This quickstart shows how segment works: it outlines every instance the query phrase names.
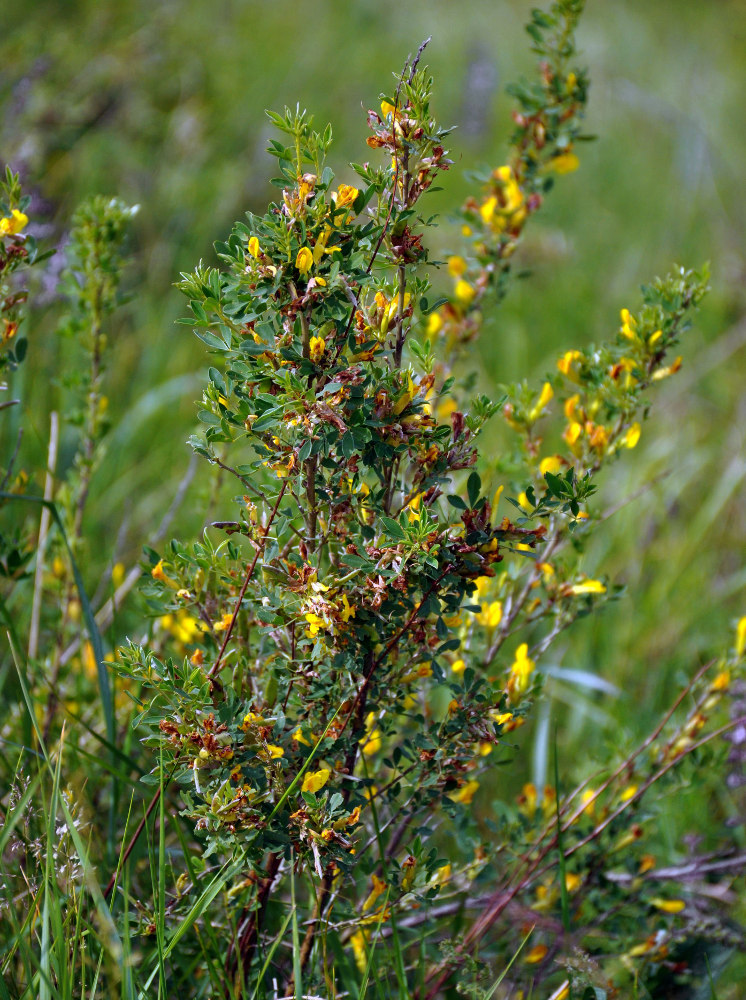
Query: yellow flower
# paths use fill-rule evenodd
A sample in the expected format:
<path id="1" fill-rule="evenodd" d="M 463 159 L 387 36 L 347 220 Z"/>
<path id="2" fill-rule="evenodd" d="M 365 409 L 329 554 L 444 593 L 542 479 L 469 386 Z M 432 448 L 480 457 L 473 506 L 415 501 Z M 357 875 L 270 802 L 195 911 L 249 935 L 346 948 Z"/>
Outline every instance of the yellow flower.
<path id="1" fill-rule="evenodd" d="M 655 897 L 650 900 L 651 904 L 663 912 L 673 914 L 682 912 L 685 908 L 686 904 L 684 900 L 676 899 L 667 899 Z"/>
<path id="2" fill-rule="evenodd" d="M 213 623 L 213 628 L 215 632 L 219 632 L 226 631 L 230 626 L 233 619 L 233 612 L 225 612 L 221 619 Z"/>
<path id="3" fill-rule="evenodd" d="M 385 100 L 381 102 L 381 111 L 384 118 L 388 117 L 390 115 L 398 114 L 394 105 L 389 102 Z"/>
<path id="4" fill-rule="evenodd" d="M 577 381 L 577 375 L 575 371 L 576 364 L 582 360 L 583 354 L 576 350 L 571 350 L 566 352 L 557 362 L 557 368 L 563 374 L 574 381 Z"/>
<path id="5" fill-rule="evenodd" d="M 350 605 L 347 597 L 344 593 L 342 596 L 342 608 L 340 611 L 340 616 L 345 623 L 356 616 L 356 610 L 354 605 Z"/>
<path id="6" fill-rule="evenodd" d="M 266 746 L 266 751 L 268 752 L 270 759 L 278 759 L 284 757 L 284 752 L 283 748 L 276 745 L 268 744 Z"/>
<path id="7" fill-rule="evenodd" d="M 737 656 L 741 657 L 746 649 L 746 615 L 738 621 L 736 628 L 736 639 L 735 648 Z"/>
<path id="8" fill-rule="evenodd" d="M 575 584 L 570 587 L 570 593 L 575 595 L 592 594 L 602 594 L 606 592 L 606 587 L 600 580 L 588 579 Z"/>
<path id="9" fill-rule="evenodd" d="M 527 690 L 529 683 L 529 679 L 535 668 L 535 663 L 528 655 L 528 644 L 522 643 L 517 649 L 514 662 L 511 667 L 508 685 L 508 690 L 511 696 L 520 696 Z"/>
<path id="10" fill-rule="evenodd" d="M 620 312 L 620 317 L 622 322 L 622 326 L 620 331 L 622 335 L 628 339 L 633 341 L 637 339 L 637 319 L 632 315 L 628 309 L 624 308 Z"/>
<path id="11" fill-rule="evenodd" d="M 479 211 L 480 215 L 485 223 L 491 222 L 494 217 L 498 206 L 498 202 L 496 197 L 493 196 L 489 198 L 480 206 Z"/>
<path id="12" fill-rule="evenodd" d="M 371 909 L 381 895 L 385 892 L 387 887 L 386 882 L 374 873 L 371 877 L 372 883 L 371 891 L 363 903 L 362 907 L 363 913 Z"/>
<path id="13" fill-rule="evenodd" d="M 463 279 L 459 279 L 456 284 L 454 292 L 455 296 L 459 303 L 466 305 L 472 302 L 476 294 L 476 291 L 473 286 Z"/>
<path id="14" fill-rule="evenodd" d="M 260 251 L 260 247 L 258 239 L 255 235 L 249 239 L 248 248 L 249 252 L 254 258 L 258 258 Z"/>
<path id="15" fill-rule="evenodd" d="M 578 394 L 574 394 L 566 399 L 563 407 L 565 416 L 570 421 L 574 419 L 576 409 L 580 401 L 580 397 Z"/>
<path id="16" fill-rule="evenodd" d="M 552 474 L 556 474 L 560 471 L 561 463 L 559 456 L 555 455 L 553 456 L 549 456 L 542 459 L 539 466 L 540 474 L 542 477 L 548 472 Z"/>
<path id="17" fill-rule="evenodd" d="M 536 404 L 531 410 L 529 414 L 529 420 L 533 422 L 539 417 L 553 397 L 554 393 L 551 384 L 545 381 Z"/>
<path id="18" fill-rule="evenodd" d="M 307 632 L 310 637 L 316 636 L 321 629 L 327 629 L 327 623 L 323 618 L 312 612 L 310 612 L 305 614 L 305 618 L 309 625 Z"/>
<path id="19" fill-rule="evenodd" d="M 361 974 L 365 973 L 367 966 L 367 939 L 366 932 L 362 929 L 355 932 L 350 939 L 350 944 L 352 948 L 356 966 Z"/>
<path id="20" fill-rule="evenodd" d="M 501 713 L 491 712 L 491 716 L 495 722 L 499 725 L 503 725 L 510 721 L 513 717 L 513 712 L 505 712 Z"/>
<path id="21" fill-rule="evenodd" d="M 0 237 L 8 235 L 14 235 L 20 233 L 27 224 L 29 220 L 26 214 L 16 209 L 13 209 L 10 217 L 5 217 L 0 220 Z"/>
<path id="22" fill-rule="evenodd" d="M 462 676 L 466 668 L 466 664 L 463 659 L 459 658 L 451 664 L 451 668 L 452 672 L 458 676 Z"/>
<path id="23" fill-rule="evenodd" d="M 173 579 L 167 576 L 163 566 L 163 560 L 161 559 L 151 571 L 151 575 L 154 579 L 164 583 L 173 589 L 178 589 L 178 584 Z"/>
<path id="24" fill-rule="evenodd" d="M 295 265 L 299 272 L 303 275 L 307 274 L 313 265 L 314 259 L 313 253 L 309 247 L 300 248 L 296 257 Z"/>
<path id="25" fill-rule="evenodd" d="M 525 956 L 524 961 L 530 964 L 536 964 L 542 961 L 548 953 L 548 946 L 539 943 L 528 951 Z"/>
<path id="26" fill-rule="evenodd" d="M 330 769 L 323 768 L 317 771 L 306 773 L 303 780 L 302 787 L 302 792 L 308 792 L 314 794 L 326 785 L 331 773 Z"/>
<path id="27" fill-rule="evenodd" d="M 547 165 L 547 169 L 553 170 L 555 172 L 562 175 L 577 170 L 580 162 L 576 154 L 570 151 L 567 151 L 552 158 Z"/>
<path id="28" fill-rule="evenodd" d="M 682 357 L 678 356 L 672 364 L 661 368 L 657 370 L 652 374 L 651 379 L 654 381 L 658 381 L 666 378 L 674 374 L 680 370 L 682 362 Z"/>
<path id="29" fill-rule="evenodd" d="M 453 802 L 467 805 L 471 803 L 475 794 L 479 787 L 479 782 L 475 780 L 471 780 L 455 791 L 451 792 L 448 796 Z"/>
<path id="30" fill-rule="evenodd" d="M 626 802 L 630 800 L 637 794 L 638 790 L 638 786 L 633 784 L 628 786 L 621 792 L 620 796 L 620 800 L 622 803 Z"/>
<path id="31" fill-rule="evenodd" d="M 641 428 L 639 422 L 636 422 L 630 426 L 622 439 L 622 443 L 624 447 L 631 449 L 635 447 L 639 441 L 641 433 Z"/>
<path id="32" fill-rule="evenodd" d="M 496 628 L 501 623 L 503 609 L 500 601 L 492 601 L 475 616 L 478 623 L 490 629 Z"/>
<path id="33" fill-rule="evenodd" d="M 428 335 L 433 336 L 437 334 L 443 326 L 443 320 L 441 316 L 438 312 L 433 312 L 428 316 L 426 331 Z"/>
<path id="34" fill-rule="evenodd" d="M 448 260 L 448 271 L 451 276 L 455 278 L 459 278 L 463 276 L 468 268 L 465 259 L 459 255 L 453 255 Z"/>
<path id="35" fill-rule="evenodd" d="M 379 752 L 383 744 L 381 729 L 375 728 L 376 716 L 374 712 L 369 712 L 366 718 L 366 734 L 359 742 L 361 746 L 362 753 L 366 756 L 371 756 Z"/>
<path id="36" fill-rule="evenodd" d="M 324 355 L 326 345 L 324 338 L 315 335 L 310 338 L 309 349 L 311 362 L 318 363 Z"/>
<path id="37" fill-rule="evenodd" d="M 124 580 L 125 574 L 125 567 L 120 561 L 112 567 L 111 577 L 114 588 L 118 588 Z"/>
<path id="38" fill-rule="evenodd" d="M 353 186 L 344 184 L 340 184 L 336 192 L 335 205 L 337 210 L 353 204 L 359 194 L 359 190 Z"/>
<path id="39" fill-rule="evenodd" d="M 567 891 L 571 893 L 577 890 L 582 883 L 582 878 L 579 874 L 568 872 L 565 877 L 565 883 Z"/>

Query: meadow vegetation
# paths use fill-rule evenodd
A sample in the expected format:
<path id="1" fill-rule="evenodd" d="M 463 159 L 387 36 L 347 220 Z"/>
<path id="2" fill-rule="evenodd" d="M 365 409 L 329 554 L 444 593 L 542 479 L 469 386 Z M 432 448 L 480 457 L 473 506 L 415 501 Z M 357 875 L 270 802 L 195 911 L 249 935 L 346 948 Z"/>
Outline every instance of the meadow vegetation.
<path id="1" fill-rule="evenodd" d="M 435 40 L 414 49 L 367 112 L 355 162 L 343 167 L 351 126 L 325 125 L 299 79 L 300 104 L 270 115 L 274 194 L 242 189 L 218 155 L 239 106 L 220 72 L 198 98 L 225 119 L 214 135 L 199 136 L 205 113 L 162 74 L 147 91 L 124 86 L 125 61 L 179 58 L 152 45 L 153 24 L 121 37 L 108 64 L 88 63 L 110 90 L 85 84 L 64 125 L 42 114 L 72 42 L 58 26 L 58 62 L 37 66 L 5 96 L 18 161 L 9 156 L 0 205 L 0 375 L 3 381 L 0 540 L 2 655 L 1 997 L 598 997 L 737 997 L 742 948 L 744 651 L 741 393 L 737 365 L 745 341 L 735 284 L 719 272 L 741 220 L 714 226 L 709 207 L 663 185 L 671 219 L 650 217 L 644 233 L 617 219 L 605 259 L 594 184 L 613 202 L 635 173 L 633 148 L 620 128 L 593 144 L 586 119 L 594 75 L 578 48 L 583 0 L 561 0 L 527 15 L 532 62 L 508 89 L 501 155 L 457 178 L 459 133 L 440 123 Z M 112 138 L 107 118 L 122 115 L 138 139 L 181 150 L 134 206 L 123 189 L 101 195 Z M 163 292 L 178 272 L 185 313 L 175 326 Z M 183 262 L 180 244 L 197 219 L 199 264 Z M 240 219 L 208 250 L 216 209 Z M 56 251 L 48 198 L 71 220 Z M 200 23 L 197 14 L 169 24 L 172 39 Z M 124 164 L 143 170 L 144 152 L 121 148 Z M 344 83 L 365 81 L 371 68 L 361 58 Z M 478 136 L 480 100 L 461 109 Z M 190 57 L 183 57 L 179 86 L 189 91 Z M 138 13 L 124 6 L 112 37 Z M 709 347 L 696 329 L 725 330 Z M 199 393 L 196 427 L 186 414 Z M 648 232 L 659 236 L 651 263 Z"/>

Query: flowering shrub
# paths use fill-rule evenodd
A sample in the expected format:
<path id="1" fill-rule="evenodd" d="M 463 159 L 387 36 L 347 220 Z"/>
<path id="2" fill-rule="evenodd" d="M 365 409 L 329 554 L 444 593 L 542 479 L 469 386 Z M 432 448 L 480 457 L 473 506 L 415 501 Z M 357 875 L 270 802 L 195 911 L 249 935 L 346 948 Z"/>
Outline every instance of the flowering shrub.
<path id="1" fill-rule="evenodd" d="M 538 79 L 511 88 L 517 103 L 508 161 L 485 174 L 461 210 L 462 245 L 442 263 L 430 258 L 425 196 L 451 161 L 430 108 L 432 84 L 419 52 L 368 117 L 370 157 L 339 181 L 326 162 L 332 127 L 317 132 L 305 111 L 272 116 L 279 197 L 263 217 L 249 214 L 216 249 L 221 266 L 200 265 L 178 283 L 190 303 L 188 320 L 211 359 L 192 448 L 235 479 L 236 505 L 198 541 L 152 550 L 143 589 L 159 625 L 151 640 L 121 644 L 112 660 L 137 708 L 136 731 L 148 746 L 164 856 L 166 800 L 172 782 L 199 849 L 189 848 L 167 909 L 163 868 L 153 877 L 160 910 L 140 928 L 158 940 L 151 966 L 138 973 L 141 997 L 158 976 L 162 996 L 191 984 L 193 995 L 255 996 L 276 981 L 288 994 L 366 992 L 372 977 L 404 996 L 435 997 L 454 989 L 477 996 L 506 995 L 605 995 L 617 984 L 653 982 L 668 961 L 682 977 L 695 973 L 676 953 L 698 936 L 737 940 L 723 919 L 652 881 L 656 861 L 645 849 L 645 791 L 712 751 L 724 725 L 722 699 L 745 652 L 743 621 L 729 656 L 691 682 L 689 711 L 675 709 L 643 746 L 573 792 L 527 785 L 515 806 L 489 813 L 497 773 L 521 752 L 515 738 L 542 690 L 542 658 L 561 632 L 619 595 L 613 581 L 580 572 L 581 547 L 602 522 L 594 505 L 599 470 L 635 449 L 643 432 L 651 388 L 681 367 L 676 349 L 707 286 L 707 275 L 680 268 L 646 286 L 597 348 L 567 350 L 542 385 L 509 385 L 500 400 L 465 394 L 460 365 L 486 314 L 509 290 L 514 253 L 557 178 L 577 168 L 588 80 L 575 63 L 574 32 L 582 2 L 558 0 L 547 13 L 534 12 L 529 29 L 540 63 Z M 99 363 L 84 385 L 89 408 L 70 531 L 78 534 L 101 419 Z M 117 289 L 106 254 L 98 254 L 79 302 L 102 318 Z M 480 458 L 477 441 L 487 421 L 500 413 L 514 433 L 514 446 L 495 463 Z M 128 211 L 111 203 L 107 238 L 115 255 Z M 104 893 L 129 913 L 135 902 L 128 884 L 112 894 L 121 863 Z M 188 963 L 171 957 L 194 927 Z M 80 262 L 94 241 L 81 218 Z M 12 238 L 22 224 L 20 210 L 2 220 Z M 138 844 L 139 829 L 121 855 L 126 862 Z M 223 948 L 203 943 L 217 933 Z"/>

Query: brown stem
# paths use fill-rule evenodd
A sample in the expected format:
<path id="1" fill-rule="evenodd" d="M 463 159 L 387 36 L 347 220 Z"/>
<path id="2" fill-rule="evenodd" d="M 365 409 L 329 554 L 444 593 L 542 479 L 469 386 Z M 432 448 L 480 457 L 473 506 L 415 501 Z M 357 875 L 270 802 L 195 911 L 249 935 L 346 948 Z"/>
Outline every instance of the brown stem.
<path id="1" fill-rule="evenodd" d="M 287 486 L 287 479 L 283 484 L 266 526 L 263 530 L 263 534 L 260 544 L 248 569 L 228 628 L 226 632 L 222 645 L 215 663 L 207 674 L 207 678 L 213 678 L 219 669 L 227 646 L 232 634 L 246 590 L 251 579 L 258 559 L 264 549 L 269 530 L 276 516 Z"/>
<path id="2" fill-rule="evenodd" d="M 265 877 L 261 880 L 257 892 L 256 905 L 250 909 L 245 908 L 243 912 L 245 922 L 237 941 L 233 940 L 229 947 L 225 965 L 226 973 L 226 997 L 231 997 L 231 989 L 241 988 L 242 984 L 235 983 L 239 973 L 242 979 L 250 967 L 271 890 L 281 864 L 281 856 L 273 853 L 268 858 Z"/>

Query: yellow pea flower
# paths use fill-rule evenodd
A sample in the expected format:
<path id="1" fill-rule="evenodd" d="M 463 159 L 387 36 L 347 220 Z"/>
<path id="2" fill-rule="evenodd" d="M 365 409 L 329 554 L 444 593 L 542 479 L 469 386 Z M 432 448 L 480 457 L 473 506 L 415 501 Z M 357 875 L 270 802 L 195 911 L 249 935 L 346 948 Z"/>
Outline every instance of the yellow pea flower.
<path id="1" fill-rule="evenodd" d="M 522 695 L 527 689 L 529 685 L 529 679 L 535 668 L 535 663 L 528 655 L 528 647 L 527 643 L 522 643 L 518 648 L 515 655 L 515 659 L 510 669 L 510 674 L 508 684 L 508 693 L 513 697 Z"/>
<path id="2" fill-rule="evenodd" d="M 10 217 L 5 217 L 0 220 L 0 237 L 8 235 L 15 235 L 21 232 L 28 223 L 29 220 L 26 214 L 16 209 L 13 209 Z"/>
<path id="3" fill-rule="evenodd" d="M 686 904 L 684 900 L 678 899 L 667 899 L 655 897 L 650 900 L 650 904 L 663 912 L 673 914 L 682 912 L 685 908 Z"/>
<path id="4" fill-rule="evenodd" d="M 463 276 L 468 268 L 465 259 L 459 255 L 453 255 L 448 260 L 448 272 L 452 277 L 459 278 Z"/>
<path id="5" fill-rule="evenodd" d="M 428 317 L 426 330 L 428 335 L 432 336 L 437 334 L 443 328 L 443 320 L 439 312 L 433 312 Z"/>
<path id="6" fill-rule="evenodd" d="M 624 447 L 631 449 L 635 447 L 639 441 L 641 434 L 641 428 L 639 422 L 636 422 L 630 426 L 622 439 L 622 443 Z"/>
<path id="7" fill-rule="evenodd" d="M 537 964 L 545 958 L 548 952 L 548 946 L 541 944 L 539 944 L 530 949 L 526 954 L 524 960 L 526 963 L 533 964 Z"/>
<path id="8" fill-rule="evenodd" d="M 539 470 L 542 477 L 548 472 L 552 474 L 556 474 L 560 471 L 561 463 L 559 456 L 555 455 L 546 457 L 540 461 Z"/>
<path id="9" fill-rule="evenodd" d="M 531 410 L 529 414 L 529 420 L 533 422 L 540 416 L 553 397 L 554 393 L 550 382 L 545 382 L 543 386 L 538 399 L 535 405 Z"/>
<path id="10" fill-rule="evenodd" d="M 578 362 L 581 362 L 583 356 L 581 352 L 576 350 L 571 350 L 566 352 L 557 362 L 557 368 L 563 374 L 574 381 L 578 381 L 577 374 L 574 370 Z"/>
<path id="11" fill-rule="evenodd" d="M 580 162 L 576 154 L 570 151 L 568 151 L 552 158 L 546 168 L 562 175 L 569 173 L 578 169 Z"/>
<path id="12" fill-rule="evenodd" d="M 344 184 L 340 184 L 337 190 L 335 200 L 335 205 L 337 210 L 353 204 L 359 194 L 359 190 L 353 186 Z"/>
<path id="13" fill-rule="evenodd" d="M 250 238 L 248 245 L 248 251 L 255 259 L 259 257 L 260 251 L 260 247 L 258 239 L 256 236 Z"/>
<path id="14" fill-rule="evenodd" d="M 457 301 L 463 305 L 467 305 L 471 303 L 476 295 L 476 291 L 473 286 L 463 279 L 459 279 L 456 284 L 454 292 Z"/>
<path id="15" fill-rule="evenodd" d="M 601 594 L 605 593 L 607 588 L 601 581 L 593 579 L 588 579 L 575 584 L 570 587 L 570 593 L 575 595 L 594 594 Z"/>
<path id="16" fill-rule="evenodd" d="M 310 358 L 314 363 L 318 363 L 324 355 L 326 346 L 324 338 L 315 335 L 310 338 L 309 348 Z"/>
<path id="17" fill-rule="evenodd" d="M 453 802 L 467 805 L 471 803 L 475 794 L 479 787 L 479 782 L 475 780 L 470 780 L 458 789 L 448 794 L 448 796 Z"/>
<path id="18" fill-rule="evenodd" d="M 326 785 L 331 773 L 330 769 L 323 768 L 317 771 L 306 773 L 303 780 L 302 787 L 302 792 L 306 792 L 314 794 Z"/>
<path id="19" fill-rule="evenodd" d="M 314 262 L 314 258 L 313 253 L 309 247 L 300 248 L 296 257 L 295 266 L 302 276 L 303 275 L 307 274 L 310 270 Z"/>

